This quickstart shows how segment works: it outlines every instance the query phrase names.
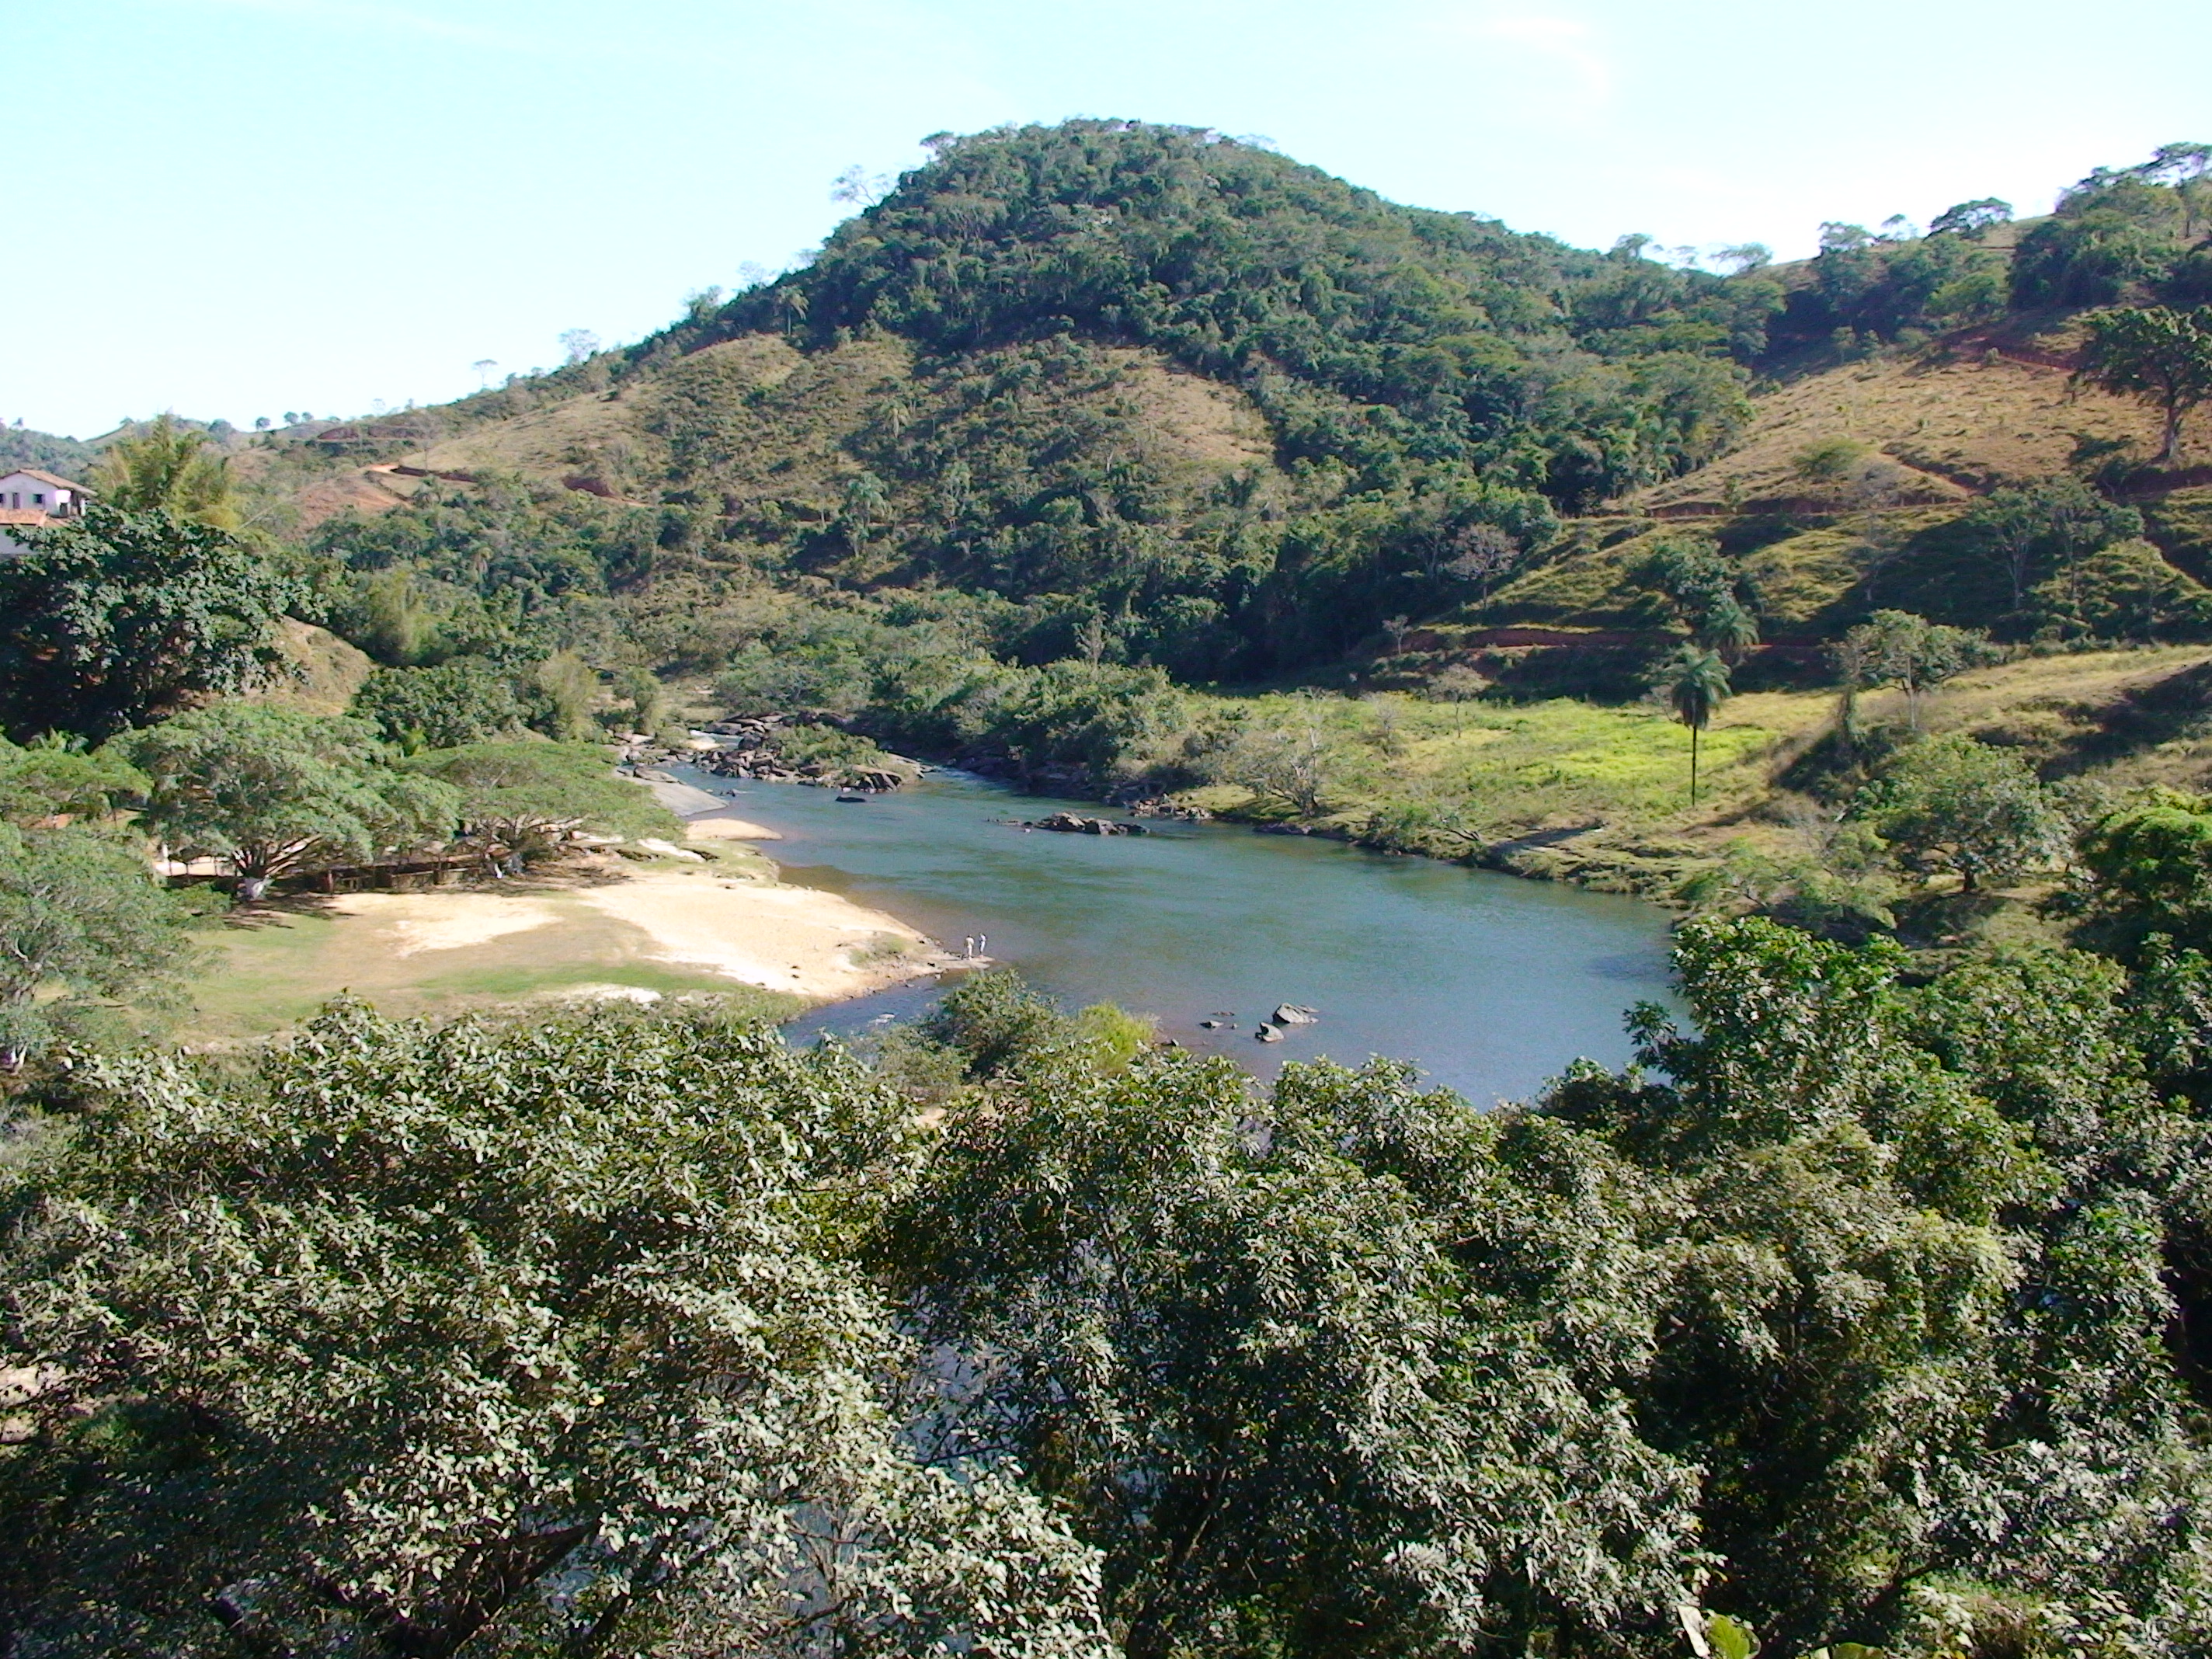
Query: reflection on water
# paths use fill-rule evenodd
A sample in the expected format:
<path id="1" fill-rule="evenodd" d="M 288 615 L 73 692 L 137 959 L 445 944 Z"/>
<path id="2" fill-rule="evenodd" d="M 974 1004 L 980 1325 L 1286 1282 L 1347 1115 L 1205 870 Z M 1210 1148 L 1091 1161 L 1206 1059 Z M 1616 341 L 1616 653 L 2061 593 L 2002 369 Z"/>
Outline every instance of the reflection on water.
<path id="1" fill-rule="evenodd" d="M 1638 1000 L 1666 1000 L 1666 915 L 1639 902 L 1307 838 L 1255 836 L 1234 827 L 1171 825 L 1143 838 L 1027 832 L 995 820 L 1098 807 L 1017 795 L 986 781 L 939 772 L 914 787 L 860 805 L 840 804 L 830 790 L 690 777 L 786 838 L 767 848 L 792 882 L 832 889 L 908 920 L 957 950 L 968 935 L 988 937 L 989 955 L 1072 1005 L 1106 1000 L 1156 1017 L 1162 1034 L 1194 1049 L 1229 1054 L 1265 1076 L 1287 1060 L 1324 1054 L 1353 1064 L 1376 1052 L 1414 1061 L 1428 1078 L 1483 1102 L 1524 1096 L 1578 1054 L 1618 1065 L 1628 1057 L 1620 1017 Z M 793 1024 L 794 1036 L 860 1030 L 887 1013 L 904 1018 L 927 1005 L 936 988 L 921 985 L 818 1012 Z M 1322 1018 L 1271 1046 L 1253 1040 L 1254 1025 L 1283 1002 L 1316 1007 Z M 1224 1012 L 1223 1030 L 1204 1030 L 1198 1022 Z"/>

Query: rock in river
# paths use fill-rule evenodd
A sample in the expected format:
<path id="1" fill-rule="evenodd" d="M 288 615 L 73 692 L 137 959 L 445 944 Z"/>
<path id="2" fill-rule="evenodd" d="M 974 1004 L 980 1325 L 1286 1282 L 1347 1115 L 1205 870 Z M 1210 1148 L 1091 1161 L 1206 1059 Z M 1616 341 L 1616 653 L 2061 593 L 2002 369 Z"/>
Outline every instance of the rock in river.
<path id="1" fill-rule="evenodd" d="M 1061 810 L 1038 820 L 1025 822 L 1023 827 L 1058 832 L 1104 836 L 1124 835 L 1143 836 L 1148 832 L 1142 824 L 1088 817 Z"/>
<path id="2" fill-rule="evenodd" d="M 1285 1034 L 1283 1030 L 1273 1025 L 1262 1024 L 1255 1031 L 1255 1040 L 1264 1043 L 1278 1042 L 1284 1040 Z"/>
<path id="3" fill-rule="evenodd" d="M 1279 1006 L 1273 1017 L 1275 1024 L 1280 1025 L 1306 1024 L 1316 1023 L 1318 1018 L 1317 1012 L 1310 1007 L 1285 1004 Z"/>

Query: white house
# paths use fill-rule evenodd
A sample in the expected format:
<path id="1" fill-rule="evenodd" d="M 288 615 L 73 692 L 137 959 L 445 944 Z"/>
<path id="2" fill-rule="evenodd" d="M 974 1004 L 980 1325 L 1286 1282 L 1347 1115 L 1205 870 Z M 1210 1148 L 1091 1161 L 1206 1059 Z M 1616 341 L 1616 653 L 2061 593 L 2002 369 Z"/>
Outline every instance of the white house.
<path id="1" fill-rule="evenodd" d="M 43 471 L 26 468 L 0 476 L 0 555 L 11 555 L 27 550 L 7 533 L 14 526 L 39 526 L 80 516 L 88 499 L 88 492 L 81 485 Z"/>

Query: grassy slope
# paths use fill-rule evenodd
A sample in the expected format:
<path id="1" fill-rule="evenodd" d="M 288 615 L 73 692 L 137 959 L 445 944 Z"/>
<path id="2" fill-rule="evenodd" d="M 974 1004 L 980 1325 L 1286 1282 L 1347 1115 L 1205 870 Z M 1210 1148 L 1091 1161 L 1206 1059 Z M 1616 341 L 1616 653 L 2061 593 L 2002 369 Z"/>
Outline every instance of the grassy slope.
<path id="1" fill-rule="evenodd" d="M 1786 637 L 1827 637 L 1882 605 L 1966 624 L 1984 621 L 2007 602 L 2003 577 L 1990 560 L 1969 553 L 1949 527 L 1982 489 L 2061 472 L 2079 437 L 2131 441 L 2140 454 L 2155 447 L 2156 417 L 2144 406 L 2090 391 L 2069 392 L 2063 370 L 2002 357 L 1934 353 L 1834 368 L 1760 395 L 1754 422 L 1740 447 L 1706 467 L 1638 495 L 1626 514 L 1587 520 L 1571 526 L 1559 555 L 1508 584 L 1486 603 L 1440 620 L 1447 628 L 1534 625 L 1589 629 L 1650 628 L 1661 622 L 1650 595 L 1626 575 L 1655 538 L 1672 532 L 1710 533 L 1744 556 L 1768 604 L 1770 633 Z M 2196 579 L 2212 575 L 2212 493 L 2199 489 L 2145 503 L 2148 534 L 2179 568 Z M 1894 465 L 1890 503 L 1855 501 L 1847 486 L 1824 491 L 1797 477 L 1793 463 L 1812 446 L 1833 438 L 1853 441 Z"/>
<path id="2" fill-rule="evenodd" d="M 1932 503 L 1965 501 L 1975 489 L 2050 475 L 2065 467 L 2076 436 L 2132 441 L 2141 453 L 2154 453 L 2159 433 L 2157 416 L 2146 406 L 2089 389 L 2071 389 L 2065 369 L 2003 355 L 2008 349 L 2060 356 L 2074 348 L 2070 330 L 2064 329 L 1989 343 L 1978 332 L 1917 354 L 1887 356 L 1810 374 L 1756 397 L 1754 422 L 1732 452 L 1697 471 L 1638 493 L 1632 504 L 1653 511 L 1699 507 L 1719 513 L 1731 498 L 1747 504 L 1805 497 L 1808 488 L 1792 471 L 1795 458 L 1813 444 L 1836 437 L 1863 443 L 1906 470 L 1901 483 L 1910 495 Z"/>
<path id="3" fill-rule="evenodd" d="M 429 450 L 427 465 L 452 471 L 501 470 L 541 477 L 581 476 L 639 486 L 662 481 L 720 495 L 732 514 L 801 522 L 829 520 L 842 508 L 842 487 L 865 469 L 858 453 L 890 431 L 948 414 L 957 377 L 927 371 L 901 341 L 864 338 L 821 353 L 802 354 L 775 335 L 753 335 L 704 349 L 605 394 L 582 395 L 508 422 L 482 428 Z M 1079 415 L 1103 418 L 1115 426 L 1123 446 L 1159 459 L 1194 494 L 1226 471 L 1274 466 L 1265 422 L 1243 392 L 1181 370 L 1157 351 L 1125 347 L 1101 349 L 1102 380 L 1039 393 L 1043 421 L 1065 431 Z M 922 511 L 923 486 L 894 483 L 889 516 Z M 842 574 L 874 580 L 892 573 L 853 568 Z"/>

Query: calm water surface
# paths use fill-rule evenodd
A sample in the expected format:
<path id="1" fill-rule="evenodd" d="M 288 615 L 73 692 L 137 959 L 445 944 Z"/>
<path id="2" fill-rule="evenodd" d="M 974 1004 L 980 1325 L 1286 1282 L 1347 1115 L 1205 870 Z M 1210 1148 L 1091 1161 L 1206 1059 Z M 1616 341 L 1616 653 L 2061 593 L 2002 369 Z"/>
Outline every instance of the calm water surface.
<path id="1" fill-rule="evenodd" d="M 686 770 L 687 780 L 730 798 L 733 811 L 784 836 L 767 848 L 793 883 L 835 890 L 909 921 L 957 951 L 966 935 L 988 935 L 989 955 L 1072 1005 L 1107 1000 L 1157 1018 L 1162 1033 L 1193 1048 L 1231 1054 L 1265 1077 L 1285 1060 L 1323 1054 L 1352 1064 L 1376 1053 L 1413 1060 L 1429 1078 L 1482 1103 L 1525 1096 L 1579 1054 L 1618 1065 L 1629 1054 L 1620 1017 L 1638 999 L 1668 1000 L 1665 914 L 1640 902 L 1308 838 L 1258 836 L 1232 826 L 1164 824 L 1145 838 L 1026 832 L 995 820 L 1100 807 L 1017 793 L 988 781 L 945 771 L 866 805 L 838 804 L 832 791 L 799 786 L 735 783 Z M 923 984 L 817 1012 L 790 1027 L 794 1036 L 854 1030 L 923 1008 L 942 987 Z M 1254 1025 L 1282 1002 L 1314 1006 L 1322 1018 L 1271 1046 L 1253 1040 Z M 1203 1030 L 1206 1018 L 1222 1018 L 1235 1030 Z"/>

